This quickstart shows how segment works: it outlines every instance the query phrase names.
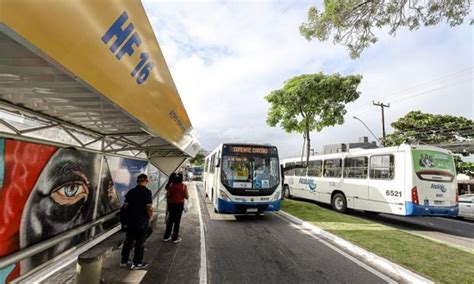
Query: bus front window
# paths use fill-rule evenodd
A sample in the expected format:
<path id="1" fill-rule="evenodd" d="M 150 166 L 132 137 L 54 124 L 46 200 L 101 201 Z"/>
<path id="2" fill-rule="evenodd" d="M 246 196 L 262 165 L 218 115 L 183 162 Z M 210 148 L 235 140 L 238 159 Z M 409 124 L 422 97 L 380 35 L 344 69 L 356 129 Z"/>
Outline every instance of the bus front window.
<path id="1" fill-rule="evenodd" d="M 230 156 L 224 156 L 222 159 L 222 180 L 225 185 L 232 187 L 236 187 L 251 188 L 251 162 L 248 157 Z"/>
<path id="2" fill-rule="evenodd" d="M 253 165 L 254 170 L 253 175 L 253 187 L 257 189 L 260 188 L 270 188 L 275 186 L 279 184 L 279 166 L 277 158 L 259 157 L 253 159 Z"/>
<path id="3" fill-rule="evenodd" d="M 226 185 L 233 188 L 262 189 L 271 188 L 277 186 L 279 183 L 279 166 L 278 159 L 274 157 L 258 157 L 236 156 L 224 156 L 222 159 L 222 182 Z"/>

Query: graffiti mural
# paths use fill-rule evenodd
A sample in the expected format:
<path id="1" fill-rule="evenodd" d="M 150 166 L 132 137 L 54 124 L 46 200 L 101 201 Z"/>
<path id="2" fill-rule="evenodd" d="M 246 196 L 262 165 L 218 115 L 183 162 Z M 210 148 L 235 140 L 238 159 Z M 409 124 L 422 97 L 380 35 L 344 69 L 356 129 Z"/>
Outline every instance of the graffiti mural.
<path id="1" fill-rule="evenodd" d="M 146 161 L 129 159 L 118 157 L 109 157 L 72 148 L 64 148 L 5 139 L 0 139 L 0 258 L 74 228 L 92 221 L 95 216 L 100 217 L 119 209 L 127 191 L 135 185 L 136 176 L 141 173 L 148 172 L 151 179 L 159 180 L 155 175 L 160 173 Z M 70 248 L 88 239 L 90 231 L 84 233 L 14 265 L 0 271 L 0 283 L 8 282 Z M 99 232 L 117 223 L 115 219 L 95 229 Z"/>

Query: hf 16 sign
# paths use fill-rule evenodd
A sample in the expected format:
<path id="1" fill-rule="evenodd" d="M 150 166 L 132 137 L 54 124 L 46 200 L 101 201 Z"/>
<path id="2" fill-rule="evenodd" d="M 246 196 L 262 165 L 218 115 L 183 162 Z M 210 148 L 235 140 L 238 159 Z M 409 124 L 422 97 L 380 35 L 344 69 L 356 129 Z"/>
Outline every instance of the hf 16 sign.
<path id="1" fill-rule="evenodd" d="M 129 17 L 127 12 L 123 12 L 102 37 L 103 43 L 107 45 L 115 36 L 115 40 L 109 49 L 119 61 L 126 54 L 130 57 L 135 51 L 135 47 L 137 48 L 141 45 L 142 41 L 137 31 L 133 32 L 135 28 L 132 22 L 125 27 L 125 25 Z M 140 60 L 131 72 L 130 75 L 135 78 L 137 84 L 143 84 L 147 79 L 151 71 L 155 66 L 155 62 L 149 60 L 150 55 L 146 52 L 142 52 L 140 55 Z"/>

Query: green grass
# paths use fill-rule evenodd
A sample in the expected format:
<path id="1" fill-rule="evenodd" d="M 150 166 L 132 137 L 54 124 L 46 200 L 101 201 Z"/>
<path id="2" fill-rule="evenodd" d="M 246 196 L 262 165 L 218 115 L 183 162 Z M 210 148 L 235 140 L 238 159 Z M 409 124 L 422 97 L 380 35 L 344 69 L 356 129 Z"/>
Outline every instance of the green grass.
<path id="1" fill-rule="evenodd" d="M 458 249 L 383 225 L 340 213 L 324 208 L 312 203 L 290 200 L 283 200 L 282 210 L 359 246 L 367 250 L 428 278 L 438 283 L 474 283 L 474 254 Z"/>

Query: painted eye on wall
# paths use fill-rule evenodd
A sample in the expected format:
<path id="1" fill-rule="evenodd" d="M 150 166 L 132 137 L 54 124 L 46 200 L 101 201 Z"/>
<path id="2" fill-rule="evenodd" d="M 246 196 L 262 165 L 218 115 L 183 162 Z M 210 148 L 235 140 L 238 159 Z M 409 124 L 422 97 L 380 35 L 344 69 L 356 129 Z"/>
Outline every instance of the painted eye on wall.
<path id="1" fill-rule="evenodd" d="M 88 185 L 81 181 L 72 181 L 74 182 L 69 182 L 61 185 L 57 187 L 52 191 L 50 195 L 53 200 L 58 204 L 67 206 L 75 204 L 82 200 L 86 201 L 88 197 L 89 190 Z"/>

